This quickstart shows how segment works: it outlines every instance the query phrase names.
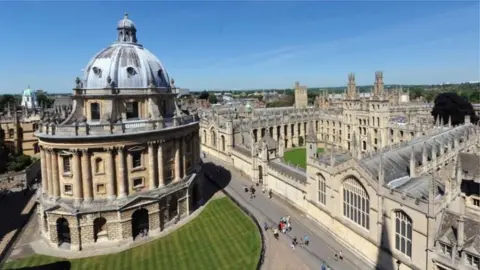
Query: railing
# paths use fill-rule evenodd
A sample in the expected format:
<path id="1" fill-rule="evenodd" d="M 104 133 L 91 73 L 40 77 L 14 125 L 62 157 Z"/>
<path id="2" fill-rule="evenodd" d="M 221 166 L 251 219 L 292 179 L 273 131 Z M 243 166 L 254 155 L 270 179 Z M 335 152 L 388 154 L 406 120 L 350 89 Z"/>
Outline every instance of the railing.
<path id="1" fill-rule="evenodd" d="M 88 136 L 118 134 L 125 134 L 166 129 L 191 124 L 199 121 L 198 114 L 193 115 L 157 120 L 143 120 L 120 123 L 98 124 L 78 123 L 67 125 L 60 125 L 45 123 L 39 124 L 38 135 L 57 135 L 80 136 Z"/>

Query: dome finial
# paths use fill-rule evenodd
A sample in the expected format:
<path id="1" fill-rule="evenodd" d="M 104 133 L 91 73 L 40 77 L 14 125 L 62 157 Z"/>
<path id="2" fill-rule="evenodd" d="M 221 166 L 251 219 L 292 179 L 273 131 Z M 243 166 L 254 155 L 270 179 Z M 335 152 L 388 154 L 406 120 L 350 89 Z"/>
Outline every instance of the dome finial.
<path id="1" fill-rule="evenodd" d="M 124 14 L 124 19 L 128 19 L 128 13 L 126 11 Z"/>

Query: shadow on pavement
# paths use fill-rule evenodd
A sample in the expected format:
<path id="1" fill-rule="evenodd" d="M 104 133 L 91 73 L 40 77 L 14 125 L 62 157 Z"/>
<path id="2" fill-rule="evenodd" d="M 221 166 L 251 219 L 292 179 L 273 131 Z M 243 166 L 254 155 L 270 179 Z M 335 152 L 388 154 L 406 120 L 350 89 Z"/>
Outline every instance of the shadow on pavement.
<path id="1" fill-rule="evenodd" d="M 223 189 L 228 186 L 232 178 L 231 172 L 222 167 L 210 162 L 206 162 L 208 163 L 203 163 L 203 170 L 205 178 L 205 183 L 203 186 L 203 198 L 204 202 L 210 200 L 215 193 Z"/>
<path id="2" fill-rule="evenodd" d="M 20 191 L 10 192 L 7 194 L 2 194 L 0 198 L 0 212 L 4 217 L 8 217 L 8 222 L 0 222 L 0 239 L 2 239 L 10 232 L 17 229 L 19 230 L 25 225 L 29 218 L 30 214 L 22 214 L 23 209 L 24 209 L 34 194 L 34 192 L 27 189 Z M 4 251 L 0 250 L 0 258 L 4 257 L 6 252 L 8 251 L 13 241 L 10 241 L 4 249 Z"/>
<path id="3" fill-rule="evenodd" d="M 68 261 L 61 261 L 59 262 L 58 262 L 47 264 L 40 266 L 31 267 L 15 268 L 17 270 L 67 270 L 71 269 L 71 263 Z"/>

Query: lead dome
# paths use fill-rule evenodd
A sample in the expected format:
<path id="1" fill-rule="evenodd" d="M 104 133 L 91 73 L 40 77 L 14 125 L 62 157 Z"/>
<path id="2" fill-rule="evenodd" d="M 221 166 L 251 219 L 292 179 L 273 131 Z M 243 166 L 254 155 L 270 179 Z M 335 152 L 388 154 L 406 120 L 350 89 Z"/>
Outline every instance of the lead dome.
<path id="1" fill-rule="evenodd" d="M 140 44 L 137 41 L 135 24 L 128 18 L 128 14 L 125 14 L 124 18 L 117 23 L 117 40 L 112 44 L 95 55 L 89 62 L 84 71 L 84 77 L 83 88 L 88 89 L 123 88 L 127 89 L 158 88 L 162 88 L 169 89 L 171 85 L 167 72 L 158 58 Z"/>

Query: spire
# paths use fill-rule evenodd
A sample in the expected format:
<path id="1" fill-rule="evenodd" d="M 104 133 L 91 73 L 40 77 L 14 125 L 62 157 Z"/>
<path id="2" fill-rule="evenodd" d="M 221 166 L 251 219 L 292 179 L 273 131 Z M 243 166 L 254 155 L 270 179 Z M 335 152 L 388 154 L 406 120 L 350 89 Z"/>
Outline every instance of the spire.
<path id="1" fill-rule="evenodd" d="M 428 213 L 430 217 L 434 217 L 435 213 L 435 201 L 437 194 L 437 185 L 436 180 L 437 174 L 436 170 L 433 170 L 430 181 L 429 186 L 428 205 Z"/>
<path id="2" fill-rule="evenodd" d="M 307 127 L 306 142 L 309 143 L 316 143 L 317 141 L 317 139 L 314 128 L 313 123 L 312 121 L 309 121 L 308 128 Z"/>

